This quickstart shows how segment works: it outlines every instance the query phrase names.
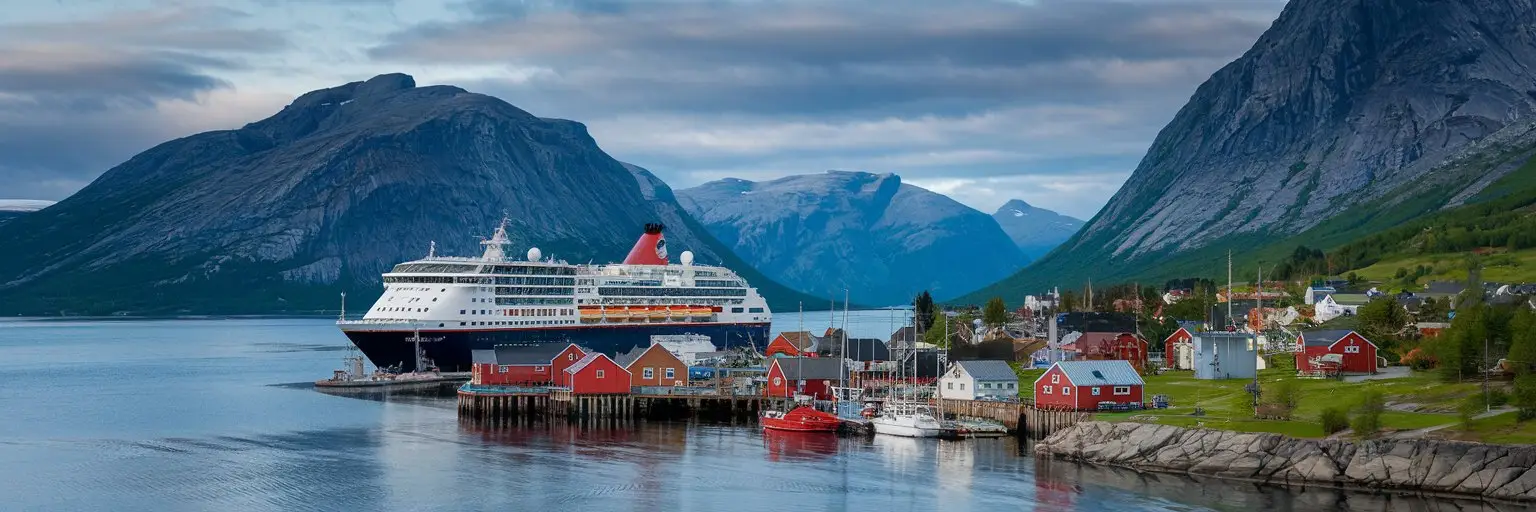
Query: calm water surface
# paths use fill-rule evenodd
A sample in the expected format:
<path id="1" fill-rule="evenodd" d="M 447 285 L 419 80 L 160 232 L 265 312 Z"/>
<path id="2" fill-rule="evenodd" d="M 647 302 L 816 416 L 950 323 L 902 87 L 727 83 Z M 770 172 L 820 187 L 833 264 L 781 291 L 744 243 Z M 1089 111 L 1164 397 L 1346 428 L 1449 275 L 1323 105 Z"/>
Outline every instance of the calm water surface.
<path id="1" fill-rule="evenodd" d="M 307 384 L 339 367 L 348 343 L 329 321 L 309 319 L 256 320 L 0 321 L 0 510 L 668 510 L 820 510 L 881 511 L 928 510 L 1443 510 L 1479 508 L 1478 504 L 1399 498 L 1329 490 L 1300 492 L 1036 460 L 1013 439 L 951 442 L 889 438 L 860 439 L 766 434 L 748 425 L 666 424 L 600 431 L 555 425 L 492 429 L 459 423 L 451 398 L 416 395 L 341 397 L 316 392 Z M 900 320 L 887 312 L 856 313 L 848 324 L 853 335 L 885 337 Z M 803 321 L 793 314 L 779 316 L 783 327 L 796 330 Z M 824 329 L 828 321 L 822 312 L 818 322 L 805 318 L 806 329 Z"/>

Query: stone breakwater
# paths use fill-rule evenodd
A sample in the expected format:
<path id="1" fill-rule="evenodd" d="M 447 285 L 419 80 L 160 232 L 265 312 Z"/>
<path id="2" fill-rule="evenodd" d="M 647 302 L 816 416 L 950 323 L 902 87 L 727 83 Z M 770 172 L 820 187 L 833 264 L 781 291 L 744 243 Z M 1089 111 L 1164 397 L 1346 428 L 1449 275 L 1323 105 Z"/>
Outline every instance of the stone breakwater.
<path id="1" fill-rule="evenodd" d="M 1471 495 L 1503 500 L 1536 501 L 1536 446 L 1511 446 L 1419 439 L 1358 441 L 1323 439 L 1298 439 L 1276 434 L 1248 433 L 1132 423 L 1084 422 L 1056 432 L 1034 445 L 1037 455 L 1141 470 L 1202 475 L 1284 485 L 1336 485 L 1421 492 Z"/>

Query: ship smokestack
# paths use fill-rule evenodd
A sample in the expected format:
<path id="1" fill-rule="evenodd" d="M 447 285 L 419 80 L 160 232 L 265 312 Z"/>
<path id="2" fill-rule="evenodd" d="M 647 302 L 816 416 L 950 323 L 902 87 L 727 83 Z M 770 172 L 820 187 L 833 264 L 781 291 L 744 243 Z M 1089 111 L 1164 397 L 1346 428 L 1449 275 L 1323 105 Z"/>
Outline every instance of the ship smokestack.
<path id="1" fill-rule="evenodd" d="M 660 223 L 647 223 L 644 227 L 644 233 L 637 241 L 625 259 L 623 264 L 632 265 L 665 265 L 669 263 L 665 239 L 663 235 L 664 225 Z"/>

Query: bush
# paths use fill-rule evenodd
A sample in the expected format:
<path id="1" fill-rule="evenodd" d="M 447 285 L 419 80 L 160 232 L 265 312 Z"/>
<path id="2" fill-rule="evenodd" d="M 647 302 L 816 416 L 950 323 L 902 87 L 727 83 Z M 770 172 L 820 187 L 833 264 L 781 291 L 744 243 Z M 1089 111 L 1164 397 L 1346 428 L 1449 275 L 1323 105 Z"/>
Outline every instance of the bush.
<path id="1" fill-rule="evenodd" d="M 1485 411 L 1485 402 L 1481 394 L 1477 394 L 1466 397 L 1462 402 L 1458 408 L 1458 413 L 1462 428 L 1465 430 L 1471 430 L 1474 418 Z"/>
<path id="2" fill-rule="evenodd" d="M 1495 408 L 1502 407 L 1510 403 L 1510 394 L 1502 390 L 1494 389 L 1489 391 L 1487 402 L 1487 406 Z"/>
<path id="3" fill-rule="evenodd" d="M 1536 374 L 1527 374 L 1516 378 L 1514 382 L 1514 391 L 1511 401 L 1518 410 L 1517 418 L 1521 421 L 1525 421 L 1536 418 Z"/>
<path id="4" fill-rule="evenodd" d="M 1385 400 L 1381 393 L 1377 391 L 1366 392 L 1353 420 L 1351 425 L 1356 435 L 1362 438 L 1372 437 L 1381 429 L 1381 415 L 1385 409 Z"/>
<path id="5" fill-rule="evenodd" d="M 1408 366 L 1413 370 L 1420 371 L 1432 369 L 1436 366 L 1437 360 L 1422 347 L 1418 347 L 1411 350 L 1400 359 L 1401 364 Z"/>
<path id="6" fill-rule="evenodd" d="M 1326 407 L 1321 414 L 1321 421 L 1324 435 L 1331 435 L 1341 431 L 1349 427 L 1349 420 L 1347 412 L 1343 407 Z"/>

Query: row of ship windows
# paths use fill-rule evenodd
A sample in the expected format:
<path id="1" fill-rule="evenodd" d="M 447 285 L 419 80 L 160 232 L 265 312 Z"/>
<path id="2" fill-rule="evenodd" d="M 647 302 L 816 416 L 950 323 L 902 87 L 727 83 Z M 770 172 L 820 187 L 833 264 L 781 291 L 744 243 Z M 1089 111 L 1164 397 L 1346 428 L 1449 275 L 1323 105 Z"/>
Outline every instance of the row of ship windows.
<path id="1" fill-rule="evenodd" d="M 387 308 L 375 308 L 375 311 L 386 312 L 428 312 L 430 308 L 417 308 L 395 307 L 391 307 Z"/>
<path id="2" fill-rule="evenodd" d="M 460 315 L 490 315 L 513 316 L 557 316 L 555 315 L 567 316 L 575 314 L 573 309 L 545 308 L 543 309 L 513 310 L 460 310 Z M 761 310 L 761 308 L 755 308 L 754 309 Z"/>
<path id="3" fill-rule="evenodd" d="M 567 325 L 574 324 L 575 320 L 555 320 L 551 321 L 488 321 L 466 322 L 459 322 L 459 326 L 513 326 L 536 325 Z M 440 323 L 439 327 L 445 326 Z"/>

